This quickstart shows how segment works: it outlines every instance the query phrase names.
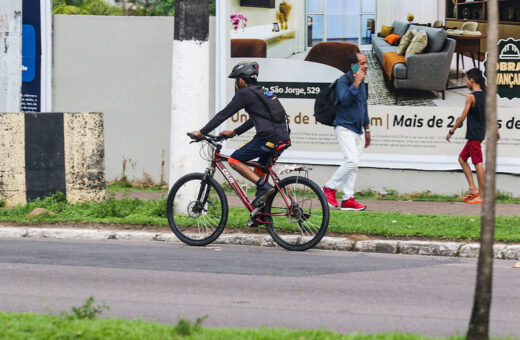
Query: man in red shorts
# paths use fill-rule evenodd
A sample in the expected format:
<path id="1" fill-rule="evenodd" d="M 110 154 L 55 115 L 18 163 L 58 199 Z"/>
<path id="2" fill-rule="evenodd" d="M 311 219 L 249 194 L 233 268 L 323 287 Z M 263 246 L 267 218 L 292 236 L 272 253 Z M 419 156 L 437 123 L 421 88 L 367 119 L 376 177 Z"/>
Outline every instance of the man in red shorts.
<path id="1" fill-rule="evenodd" d="M 450 129 L 446 139 L 449 143 L 451 137 L 455 131 L 463 122 L 467 117 L 467 124 L 466 139 L 468 140 L 458 158 L 460 164 L 468 182 L 469 189 L 464 196 L 463 201 L 470 204 L 482 204 L 481 193 L 484 189 L 484 170 L 481 144 L 485 137 L 486 128 L 485 105 L 485 81 L 481 71 L 477 68 L 473 68 L 467 72 L 466 86 L 473 92 L 467 95 L 464 109 L 461 115 L 456 121 L 452 129 Z M 467 161 L 470 157 L 476 169 L 477 178 L 479 187 L 477 188 L 474 181 L 472 171 Z"/>

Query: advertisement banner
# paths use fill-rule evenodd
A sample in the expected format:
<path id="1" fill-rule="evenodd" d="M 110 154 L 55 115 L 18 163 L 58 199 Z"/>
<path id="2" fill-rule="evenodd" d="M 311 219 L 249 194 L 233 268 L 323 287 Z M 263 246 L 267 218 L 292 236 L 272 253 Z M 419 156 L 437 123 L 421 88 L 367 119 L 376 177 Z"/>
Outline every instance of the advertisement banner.
<path id="1" fill-rule="evenodd" d="M 497 74 L 497 92 L 499 97 L 510 99 L 520 98 L 520 40 L 509 39 L 507 40 L 500 40 L 498 44 L 499 58 L 496 66 Z M 486 68 L 487 66 L 487 59 L 486 61 Z"/>
<path id="2" fill-rule="evenodd" d="M 234 80 L 227 78 L 233 66 L 244 61 L 256 61 L 259 65 L 259 84 L 276 95 L 286 109 L 291 130 L 292 147 L 284 152 L 279 161 L 309 164 L 341 164 L 343 156 L 339 148 L 333 128 L 316 122 L 313 115 L 316 95 L 345 73 L 348 57 L 357 52 L 367 57 L 369 67 L 366 78 L 372 144 L 365 149 L 360 160 L 360 167 L 430 170 L 448 170 L 461 169 L 457 158 L 465 143 L 466 122 L 455 133 L 450 142 L 446 141 L 446 135 L 462 112 L 469 89 L 463 88 L 466 82 L 464 74 L 455 71 L 455 39 L 443 36 L 436 52 L 430 50 L 394 65 L 390 72 L 385 67 L 384 56 L 390 45 L 374 34 L 365 39 L 363 22 L 358 22 L 359 27 L 328 26 L 323 20 L 346 20 L 353 10 L 340 2 L 329 1 L 325 12 L 320 13 L 319 8 L 311 10 L 308 5 L 319 6 L 321 1 L 276 0 L 274 7 L 253 8 L 238 0 L 222 0 L 217 10 L 218 29 L 217 64 L 217 89 L 216 111 L 221 110 L 232 98 L 235 92 Z M 516 105 L 499 103 L 497 124 L 501 137 L 498 146 L 497 172 L 520 173 L 520 108 Z M 228 140 L 223 151 L 228 154 L 253 137 L 254 128 L 242 135 Z M 249 118 L 243 109 L 221 126 L 220 130 L 236 128 Z M 406 21 L 401 28 L 405 33 L 407 29 L 426 30 L 430 27 L 413 27 Z M 508 46 L 506 58 L 516 58 L 517 48 Z M 429 66 L 433 61 L 437 65 L 433 70 Z M 365 17 L 373 24 L 374 17 Z M 511 63 L 505 69 L 513 69 Z"/>
<path id="3" fill-rule="evenodd" d="M 26 112 L 34 112 L 51 111 L 51 40 L 50 36 L 51 32 L 51 9 L 50 0 L 23 0 L 22 33 L 22 77 L 21 100 L 21 111 Z"/>

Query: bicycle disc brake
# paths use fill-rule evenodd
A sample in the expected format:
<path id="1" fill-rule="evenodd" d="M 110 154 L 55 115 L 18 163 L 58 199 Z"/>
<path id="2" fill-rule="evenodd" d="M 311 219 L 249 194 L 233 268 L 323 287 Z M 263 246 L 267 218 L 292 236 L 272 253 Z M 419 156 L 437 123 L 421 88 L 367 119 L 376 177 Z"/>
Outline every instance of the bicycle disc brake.
<path id="1" fill-rule="evenodd" d="M 193 201 L 189 203 L 187 208 L 189 217 L 194 218 L 198 218 L 204 210 L 203 206 L 202 206 L 201 202 L 197 201 Z"/>
<path id="2" fill-rule="evenodd" d="M 293 202 L 291 205 L 291 217 L 295 218 L 298 223 L 301 223 L 306 221 L 310 218 L 311 214 L 310 215 L 310 210 L 309 208 L 309 213 L 305 213 L 303 209 L 300 205 L 300 204 Z"/>

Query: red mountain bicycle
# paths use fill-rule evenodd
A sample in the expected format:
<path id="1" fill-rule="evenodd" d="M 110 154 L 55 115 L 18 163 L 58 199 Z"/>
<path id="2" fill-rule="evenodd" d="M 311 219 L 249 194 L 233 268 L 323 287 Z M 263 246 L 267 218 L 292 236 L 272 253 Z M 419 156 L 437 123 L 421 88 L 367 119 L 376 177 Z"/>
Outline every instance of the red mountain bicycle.
<path id="1" fill-rule="evenodd" d="M 295 169 L 298 174 L 280 179 L 273 167 L 278 156 L 289 145 L 282 145 L 271 153 L 267 166 L 263 166 L 256 162 L 245 162 L 249 166 L 259 168 L 267 174 L 265 180 L 272 178 L 276 192 L 268 198 L 264 206 L 257 208 L 253 206 L 224 164 L 229 157 L 220 153 L 224 137 L 208 135 L 199 140 L 194 135 L 187 133 L 191 138 L 202 143 L 201 151 L 211 163 L 204 173 L 190 173 L 180 178 L 173 186 L 169 193 L 167 201 L 167 217 L 171 229 L 180 240 L 189 245 L 202 246 L 209 244 L 218 238 L 225 228 L 230 210 L 223 187 L 213 178 L 217 168 L 236 193 L 249 212 L 249 219 L 247 226 L 252 227 L 264 225 L 275 242 L 285 249 L 301 251 L 309 249 L 316 245 L 326 233 L 329 221 L 329 209 L 325 196 L 320 187 L 306 176 L 307 172 L 303 167 Z M 232 207 L 231 209 L 240 219 L 240 208 Z"/>

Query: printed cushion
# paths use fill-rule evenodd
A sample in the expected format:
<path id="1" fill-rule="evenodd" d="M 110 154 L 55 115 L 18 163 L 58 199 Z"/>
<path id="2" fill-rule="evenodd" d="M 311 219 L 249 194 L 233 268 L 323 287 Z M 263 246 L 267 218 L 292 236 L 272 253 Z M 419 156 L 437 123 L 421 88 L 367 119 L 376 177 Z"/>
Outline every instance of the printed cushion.
<path id="1" fill-rule="evenodd" d="M 405 56 L 408 57 L 412 55 L 419 54 L 423 52 L 426 47 L 428 42 L 428 38 L 426 32 L 424 31 L 420 31 L 415 34 L 406 51 Z"/>
<path id="2" fill-rule="evenodd" d="M 385 37 L 391 34 L 393 30 L 393 26 L 388 26 L 382 25 L 381 34 L 380 32 L 381 37 Z"/>
<path id="3" fill-rule="evenodd" d="M 411 25 L 409 29 L 415 29 L 418 31 L 425 31 L 428 37 L 428 45 L 424 52 L 438 52 L 442 50 L 444 46 L 447 36 L 447 32 L 443 29 L 438 29 L 427 27 Z"/>
<path id="4" fill-rule="evenodd" d="M 410 43 L 414 37 L 417 32 L 417 30 L 413 29 L 408 31 L 407 31 L 403 37 L 401 39 L 397 50 L 397 54 L 402 56 L 406 54 L 405 53 Z"/>
<path id="5" fill-rule="evenodd" d="M 400 21 L 395 21 L 392 23 L 393 29 L 393 33 L 398 34 L 396 35 L 402 36 L 405 34 L 409 27 L 410 26 L 409 23 Z"/>
<path id="6" fill-rule="evenodd" d="M 395 45 L 394 46 L 398 45 L 398 44 L 401 39 L 402 38 L 398 35 L 394 34 L 389 34 L 384 40 L 391 45 Z"/>

